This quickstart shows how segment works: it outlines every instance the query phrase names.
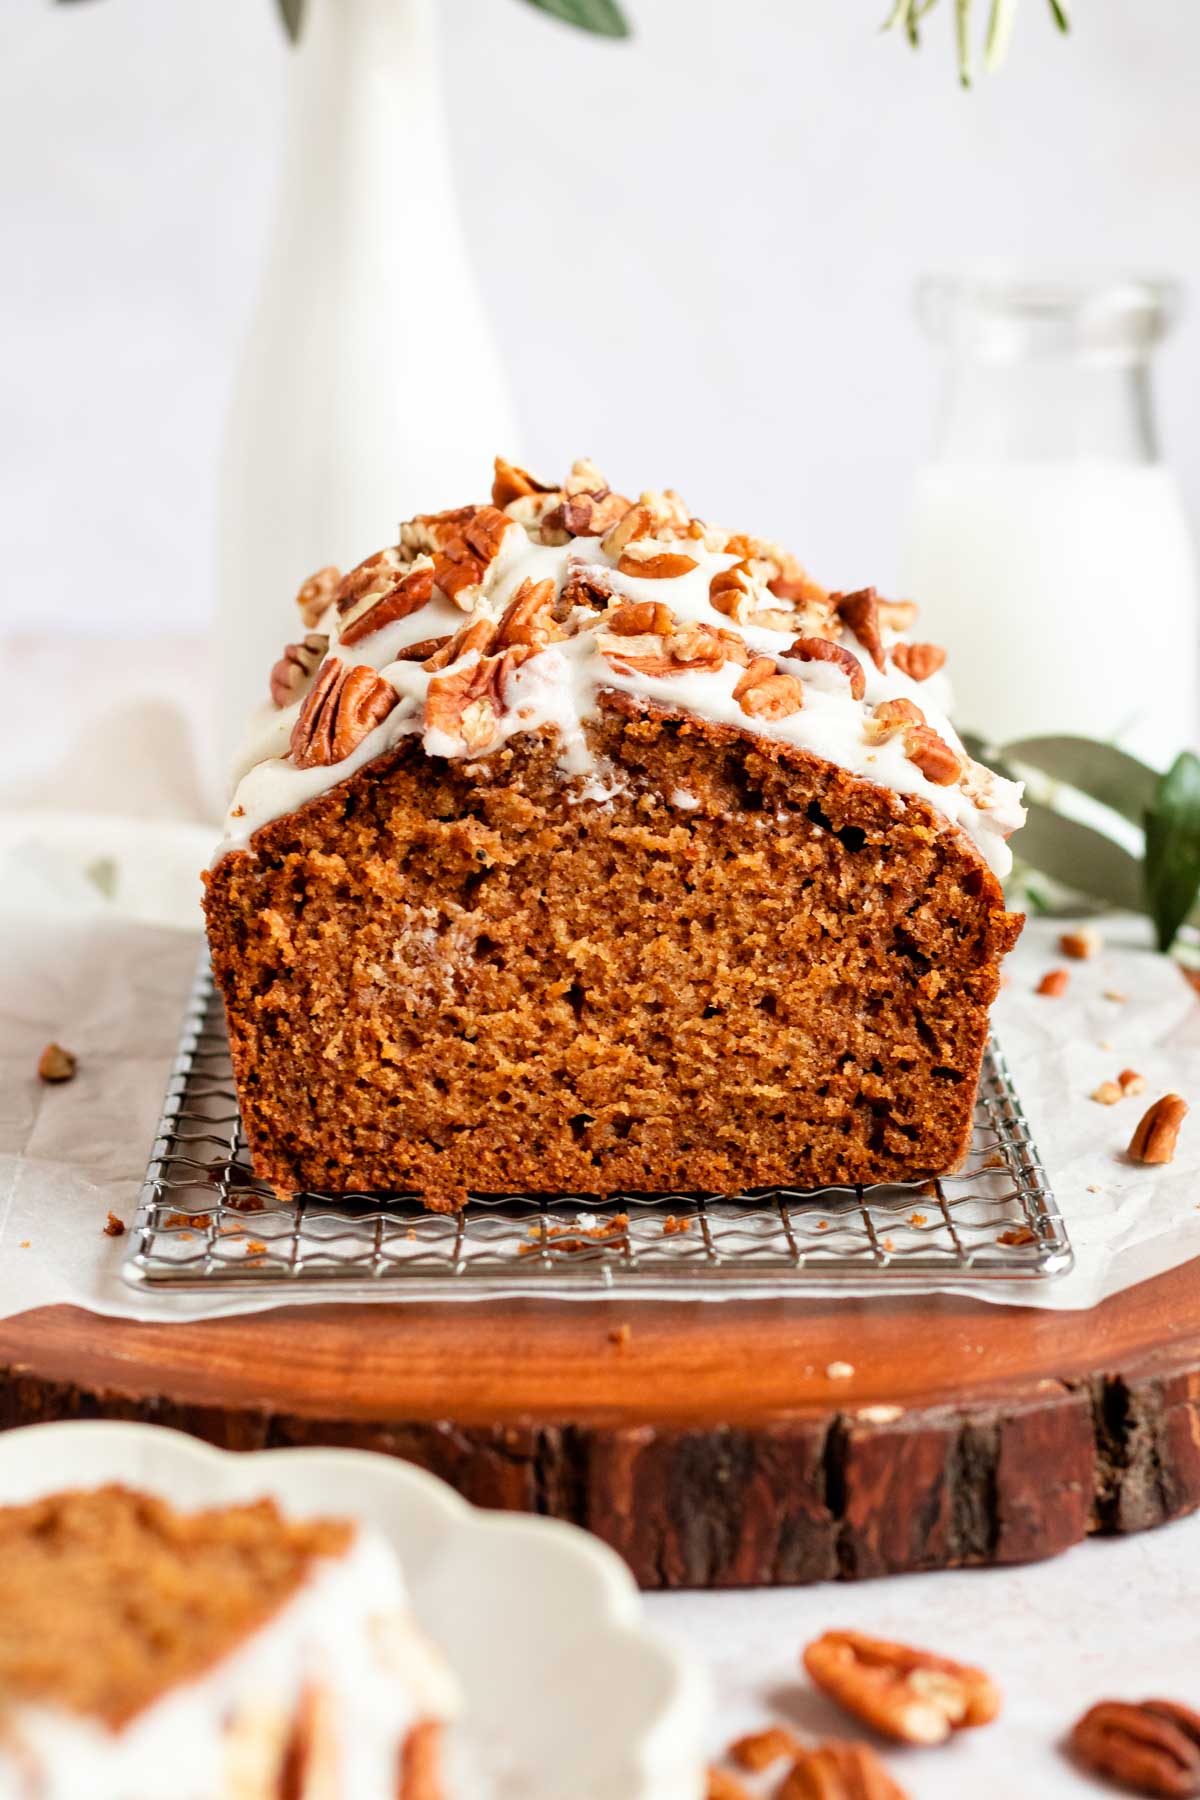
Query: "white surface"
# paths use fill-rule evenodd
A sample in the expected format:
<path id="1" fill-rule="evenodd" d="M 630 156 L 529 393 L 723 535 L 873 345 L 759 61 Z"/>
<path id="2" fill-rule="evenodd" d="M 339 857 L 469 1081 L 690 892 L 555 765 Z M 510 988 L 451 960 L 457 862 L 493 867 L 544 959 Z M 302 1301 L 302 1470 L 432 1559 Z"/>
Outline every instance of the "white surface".
<path id="1" fill-rule="evenodd" d="M 463 1718 L 453 1730 L 454 1800 L 697 1800 L 701 1777 L 700 1735 L 709 1694 L 695 1660 L 646 1629 L 634 1585 L 619 1558 L 582 1532 L 556 1521 L 472 1509 L 440 1481 L 395 1459 L 350 1451 L 294 1450 L 230 1454 L 160 1428 L 119 1423 L 67 1423 L 29 1428 L 0 1435 L 0 1505 L 62 1489 L 119 1480 L 160 1494 L 177 1505 L 193 1507 L 272 1495 L 291 1513 L 350 1515 L 379 1528 L 399 1553 L 417 1617 L 445 1655 L 463 1690 Z"/>
<path id="2" fill-rule="evenodd" d="M 920 55 L 878 30 L 886 0 L 626 0 L 639 35 L 625 46 L 577 36 L 517 0 L 438 0 L 455 173 L 471 256 L 517 398 L 528 456 L 550 468 L 586 451 L 623 483 L 675 484 L 701 512 L 779 536 L 838 586 L 893 582 L 908 480 L 927 453 L 935 368 L 909 314 L 916 272 L 977 256 L 1164 269 L 1200 286 L 1200 236 L 1195 229 L 1200 7 L 1089 0 L 1064 41 L 1037 0 L 1021 7 L 1005 72 L 964 95 L 954 79 L 951 0 L 929 17 Z M 237 344 L 248 326 L 282 163 L 285 50 L 271 0 L 9 0 L 0 10 L 0 215 L 7 252 L 0 302 L 5 432 L 0 445 L 0 530 L 8 620 L 88 631 L 201 625 L 214 605 L 217 455 Z M 1200 481 L 1200 334 L 1194 314 L 1160 355 L 1162 435 L 1194 509 Z M 397 176 L 399 213 L 420 169 Z"/>
<path id="3" fill-rule="evenodd" d="M 921 597 L 922 631 L 936 642 L 970 643 L 970 654 L 958 656 L 953 669 L 957 716 L 997 745 L 1051 731 L 1114 741 L 1162 769 L 1196 733 L 1199 631 L 1196 561 L 1176 480 L 1167 468 L 1096 462 L 1069 464 L 939 464 L 921 472 L 901 574 L 906 591 Z"/>
<path id="4" fill-rule="evenodd" d="M 852 1722 L 812 1688 L 798 1663 L 801 1647 L 826 1629 L 848 1627 L 923 1647 L 985 1667 L 1003 1691 L 1004 1710 L 992 1726 L 956 1734 L 944 1748 L 917 1751 L 876 1742 L 882 1757 L 914 1800 L 1089 1800 L 1114 1791 L 1076 1771 L 1058 1747 L 1075 1719 L 1097 1699 L 1167 1697 L 1200 1707 L 1200 1516 L 1154 1532 L 1126 1539 L 1093 1540 L 1050 1562 L 1009 1569 L 959 1571 L 790 1590 L 649 1596 L 650 1621 L 705 1651 L 717 1685 L 718 1707 L 709 1724 L 708 1747 L 713 1759 L 740 1733 L 779 1720 L 814 1738 L 859 1735 Z"/>

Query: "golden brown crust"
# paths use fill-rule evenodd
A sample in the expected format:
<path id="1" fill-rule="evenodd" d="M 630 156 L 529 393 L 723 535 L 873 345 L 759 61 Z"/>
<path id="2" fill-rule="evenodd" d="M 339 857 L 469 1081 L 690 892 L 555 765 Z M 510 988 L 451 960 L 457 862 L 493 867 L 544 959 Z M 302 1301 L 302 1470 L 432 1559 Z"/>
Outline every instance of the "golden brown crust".
<path id="1" fill-rule="evenodd" d="M 256 832 L 252 853 L 228 855 L 207 878 L 206 910 L 248 1138 L 258 1172 L 281 1189 L 416 1191 L 439 1210 L 461 1204 L 466 1191 L 709 1191 L 914 1178 L 954 1168 L 968 1148 L 974 1093 L 1000 961 L 1021 928 L 977 849 L 927 804 L 866 782 L 806 752 L 610 692 L 591 738 L 617 793 L 604 805 L 581 799 L 558 774 L 552 739 L 524 733 L 479 761 L 431 759 L 411 737 L 316 801 Z"/>

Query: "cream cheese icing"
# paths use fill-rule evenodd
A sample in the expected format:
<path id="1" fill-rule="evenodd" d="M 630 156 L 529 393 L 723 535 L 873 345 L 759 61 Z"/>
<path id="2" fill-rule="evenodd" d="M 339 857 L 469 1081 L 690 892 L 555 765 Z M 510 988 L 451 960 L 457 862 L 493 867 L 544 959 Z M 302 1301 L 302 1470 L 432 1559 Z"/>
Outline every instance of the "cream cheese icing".
<path id="1" fill-rule="evenodd" d="M 376 1800 L 395 1791 L 401 1748 L 410 1728 L 422 1720 L 452 1718 L 458 1707 L 457 1685 L 410 1621 L 403 1579 L 391 1548 L 375 1532 L 360 1530 L 345 1556 L 319 1559 L 302 1588 L 277 1615 L 205 1675 L 171 1689 L 120 1730 L 49 1704 L 19 1704 L 5 1713 L 0 1741 L 0 1800 L 198 1800 L 229 1794 L 264 1800 L 278 1791 L 274 1776 L 281 1748 L 302 1697 L 317 1686 L 336 1720 L 336 1769 L 332 1789 L 344 1800 Z"/>
<path id="2" fill-rule="evenodd" d="M 1006 837 L 1024 820 L 1020 787 L 972 763 L 950 721 L 951 692 L 944 672 L 915 681 L 889 653 L 908 636 L 887 624 L 888 604 L 881 605 L 878 648 L 883 669 L 819 590 L 797 601 L 775 598 L 764 576 L 775 564 L 745 557 L 746 542 L 693 523 L 674 497 L 642 496 L 643 528 L 636 540 L 621 542 L 621 530 L 570 537 L 552 526 L 551 504 L 563 496 L 538 494 L 516 500 L 480 580 L 451 597 L 438 585 L 417 609 L 364 631 L 370 604 L 330 605 L 317 627 L 330 638 L 326 659 L 373 671 L 398 697 L 390 712 L 338 760 L 300 768 L 288 748 L 307 697 L 257 714 L 248 735 L 219 854 L 248 847 L 255 831 L 347 778 L 407 735 L 419 735 L 426 754 L 439 757 L 489 754 L 516 732 L 554 728 L 560 766 L 576 801 L 601 804 L 614 792 L 614 771 L 597 765 L 585 728 L 599 713 L 601 692 L 612 691 L 802 749 L 900 795 L 919 797 L 968 836 L 1000 878 L 1012 867 Z M 442 671 L 403 656 L 410 647 L 458 635 L 473 623 L 495 624 L 528 584 L 550 582 L 559 611 L 564 588 L 583 588 L 599 599 L 567 613 L 557 642 L 526 647 L 518 666 L 500 671 L 502 699 L 485 740 L 472 747 L 429 713 L 430 683 L 471 674 L 486 653 L 467 647 Z M 646 639 L 630 640 L 630 657 L 615 656 L 607 627 L 615 610 L 641 601 L 668 608 L 676 631 L 701 628 L 743 640 L 740 660 L 654 673 L 634 652 Z M 875 708 L 888 701 L 907 701 L 961 764 L 958 779 L 936 781 L 913 761 L 906 732 L 874 729 Z M 749 715 L 736 694 L 748 655 L 772 659 L 777 671 L 800 682 L 803 703 L 783 717 Z M 862 671 L 860 696 L 839 664 L 791 655 L 796 638 L 813 632 L 852 654 Z M 436 539 L 438 520 L 405 528 L 393 560 L 397 576 L 431 561 L 417 546 Z M 714 580 L 745 569 L 746 603 L 726 612 L 714 605 Z M 603 491 L 595 498 L 617 516 L 628 505 Z M 663 558 L 683 572 L 638 574 Z"/>

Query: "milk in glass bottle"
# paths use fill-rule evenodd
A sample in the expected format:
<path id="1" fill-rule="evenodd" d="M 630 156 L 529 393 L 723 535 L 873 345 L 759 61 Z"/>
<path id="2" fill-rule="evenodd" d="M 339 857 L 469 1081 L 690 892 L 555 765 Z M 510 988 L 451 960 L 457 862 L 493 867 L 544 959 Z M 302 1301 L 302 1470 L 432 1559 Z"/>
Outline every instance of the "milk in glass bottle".
<path id="1" fill-rule="evenodd" d="M 934 454 L 915 482 L 903 559 L 903 591 L 921 604 L 923 628 L 951 651 L 958 723 L 999 745 L 1030 735 L 1076 734 L 1115 742 L 1161 768 L 1197 737 L 1197 566 L 1180 493 L 1157 448 L 1150 380 L 1150 355 L 1171 322 L 1176 295 L 1168 284 L 1136 279 L 1094 281 L 930 276 L 918 286 L 918 313 L 945 363 Z"/>

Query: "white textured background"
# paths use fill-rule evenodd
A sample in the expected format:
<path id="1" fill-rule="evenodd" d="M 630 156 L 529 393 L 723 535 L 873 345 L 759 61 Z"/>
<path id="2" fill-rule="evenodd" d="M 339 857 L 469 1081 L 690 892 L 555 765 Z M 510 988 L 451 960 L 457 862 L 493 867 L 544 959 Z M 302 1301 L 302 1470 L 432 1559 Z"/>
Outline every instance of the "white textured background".
<path id="1" fill-rule="evenodd" d="M 1200 7 L 1185 0 L 1081 0 L 1074 42 L 1059 39 L 1038 0 L 1022 7 L 1008 70 L 965 97 L 952 78 L 948 0 L 931 19 L 921 57 L 876 31 L 886 0 L 628 0 L 639 37 L 617 46 L 574 35 L 514 0 L 440 0 L 442 58 L 454 125 L 456 170 L 479 276 L 509 367 L 532 459 L 550 469 L 586 449 L 623 485 L 675 484 L 708 515 L 784 538 L 832 582 L 891 581 L 907 482 L 928 441 L 934 368 L 909 316 L 910 285 L 921 268 L 985 254 L 1165 270 L 1200 288 L 1196 182 L 1200 153 Z M 1 0 L 0 26 L 0 605 L 6 625 L 138 631 L 200 627 L 212 605 L 214 474 L 234 346 L 248 317 L 277 168 L 286 51 L 269 0 Z M 1166 445 L 1200 511 L 1200 321 L 1190 321 L 1162 354 L 1159 398 Z"/>

